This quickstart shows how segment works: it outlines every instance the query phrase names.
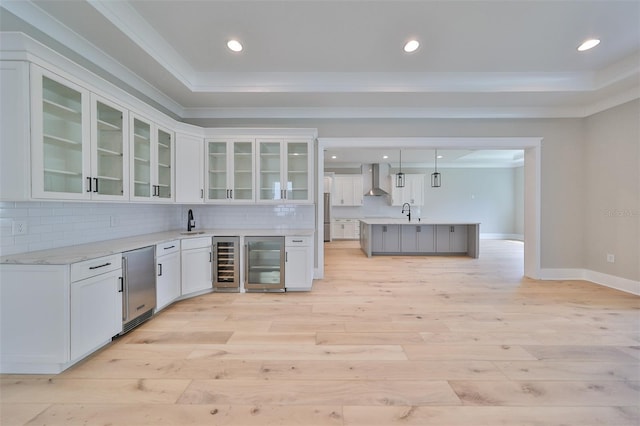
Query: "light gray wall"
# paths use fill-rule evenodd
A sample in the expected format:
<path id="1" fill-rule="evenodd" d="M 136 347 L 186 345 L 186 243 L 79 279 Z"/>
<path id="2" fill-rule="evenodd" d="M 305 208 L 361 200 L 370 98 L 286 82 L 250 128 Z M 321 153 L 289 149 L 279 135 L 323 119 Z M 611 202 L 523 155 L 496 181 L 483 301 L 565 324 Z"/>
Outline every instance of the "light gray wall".
<path id="1" fill-rule="evenodd" d="M 426 175 L 424 206 L 412 206 L 412 218 L 420 217 L 424 220 L 444 221 L 481 222 L 481 234 L 501 234 L 496 236 L 513 237 L 516 233 L 516 197 L 514 168 L 439 168 L 442 178 L 442 187 L 433 189 L 430 185 L 430 177 L 431 169 L 405 168 L 405 173 Z M 334 218 L 382 217 L 404 218 L 400 207 L 390 206 L 388 197 L 372 197 L 366 196 L 362 207 L 334 207 L 332 210 Z M 523 193 L 524 182 L 520 181 L 520 193 Z M 395 173 L 396 169 L 391 169 L 389 173 Z"/>
<path id="2" fill-rule="evenodd" d="M 634 101 L 589 117 L 585 125 L 586 136 L 585 163 L 587 172 L 584 178 L 586 191 L 585 204 L 585 230 L 586 268 L 592 270 L 633 280 L 640 281 L 640 109 L 640 101 Z M 607 263 L 606 254 L 614 254 L 616 263 Z"/>
<path id="3" fill-rule="evenodd" d="M 586 188 L 583 181 L 585 174 L 584 152 L 585 148 L 585 120 L 578 118 L 562 119 L 317 119 L 207 119 L 189 120 L 194 124 L 203 126 L 240 127 L 307 127 L 318 128 L 319 137 L 542 137 L 541 162 L 541 221 L 540 240 L 542 268 L 583 268 L 585 264 L 584 257 L 585 233 L 584 204 Z"/>
<path id="4" fill-rule="evenodd" d="M 514 234 L 524 237 L 524 167 L 513 168 L 514 178 L 513 182 L 514 202 Z"/>

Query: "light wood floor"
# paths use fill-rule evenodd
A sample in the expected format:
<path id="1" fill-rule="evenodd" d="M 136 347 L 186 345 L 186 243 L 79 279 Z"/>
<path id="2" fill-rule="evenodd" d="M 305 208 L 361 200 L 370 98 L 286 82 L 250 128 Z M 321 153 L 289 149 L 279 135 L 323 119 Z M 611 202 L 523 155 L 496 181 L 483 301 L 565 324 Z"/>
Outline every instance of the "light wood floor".
<path id="1" fill-rule="evenodd" d="M 80 364 L 57 376 L 1 376 L 1 425 L 298 425 L 465 425 L 640 425 L 640 298 L 585 282 L 538 282 L 522 278 L 522 244 L 505 241 L 482 241 L 480 259 L 439 257 L 365 257 L 352 241 L 326 244 L 326 280 L 316 282 L 312 293 L 262 294 L 211 294 L 174 304 L 159 315 Z"/>

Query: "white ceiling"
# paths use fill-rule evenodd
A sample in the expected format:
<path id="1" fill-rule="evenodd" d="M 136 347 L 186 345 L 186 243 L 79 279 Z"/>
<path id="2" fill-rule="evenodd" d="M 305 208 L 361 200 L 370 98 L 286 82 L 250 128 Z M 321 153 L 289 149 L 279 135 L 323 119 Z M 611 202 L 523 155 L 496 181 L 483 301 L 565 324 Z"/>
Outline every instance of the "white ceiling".
<path id="1" fill-rule="evenodd" d="M 47 44 L 61 43 L 158 103 L 177 116 L 187 119 L 203 118 L 454 117 L 580 117 L 640 97 L 640 0 L 567 1 L 485 0 L 460 1 L 380 0 L 245 0 L 171 1 L 149 0 L 1 0 L 0 21 L 3 30 L 22 31 Z M 588 37 L 599 37 L 603 42 L 591 51 L 580 53 L 575 48 Z M 403 42 L 415 36 L 422 44 L 414 54 L 402 53 Z M 232 37 L 240 39 L 246 48 L 239 55 L 226 49 L 226 41 Z"/>

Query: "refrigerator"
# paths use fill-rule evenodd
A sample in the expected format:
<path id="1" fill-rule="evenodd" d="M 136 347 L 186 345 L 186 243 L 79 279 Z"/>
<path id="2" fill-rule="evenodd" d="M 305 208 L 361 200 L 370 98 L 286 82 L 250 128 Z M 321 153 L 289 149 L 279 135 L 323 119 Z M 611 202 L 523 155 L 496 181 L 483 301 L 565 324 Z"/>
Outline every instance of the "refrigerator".
<path id="1" fill-rule="evenodd" d="M 325 191 L 324 196 L 324 241 L 327 242 L 331 241 L 331 194 Z"/>
<path id="2" fill-rule="evenodd" d="M 285 291 L 284 275 L 285 271 L 285 262 L 284 237 L 267 236 L 263 237 L 252 237 L 244 237 L 245 247 L 245 289 L 248 291 L 254 291 L 258 290 L 263 291 Z"/>

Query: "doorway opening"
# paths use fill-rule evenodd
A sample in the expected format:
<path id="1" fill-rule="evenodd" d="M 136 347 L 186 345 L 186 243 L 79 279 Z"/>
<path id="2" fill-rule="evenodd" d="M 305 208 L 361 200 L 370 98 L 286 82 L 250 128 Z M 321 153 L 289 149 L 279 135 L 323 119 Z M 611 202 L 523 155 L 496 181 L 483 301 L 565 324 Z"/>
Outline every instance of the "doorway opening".
<path id="1" fill-rule="evenodd" d="M 380 151 L 387 149 L 425 149 L 434 148 L 452 150 L 522 150 L 524 154 L 524 164 L 521 178 L 523 186 L 522 196 L 523 200 L 523 218 L 522 229 L 524 249 L 523 269 L 525 276 L 536 279 L 540 277 L 540 152 L 542 138 L 534 137 L 501 137 L 491 138 L 476 138 L 319 138 L 317 156 L 317 198 L 318 235 L 316 251 L 317 263 L 315 278 L 322 278 L 324 274 L 324 212 L 323 191 L 325 156 L 325 152 L 335 149 L 356 148 L 368 148 Z"/>

